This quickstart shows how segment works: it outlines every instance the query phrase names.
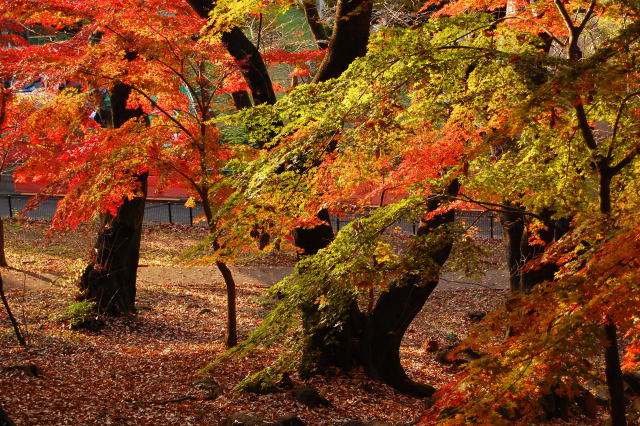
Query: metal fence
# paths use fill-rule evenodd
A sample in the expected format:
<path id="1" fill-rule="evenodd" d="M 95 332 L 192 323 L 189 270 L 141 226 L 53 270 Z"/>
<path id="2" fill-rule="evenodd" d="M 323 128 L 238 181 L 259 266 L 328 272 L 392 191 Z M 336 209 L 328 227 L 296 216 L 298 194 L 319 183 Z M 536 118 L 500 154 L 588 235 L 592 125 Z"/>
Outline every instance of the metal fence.
<path id="1" fill-rule="evenodd" d="M 502 239 L 502 225 L 494 213 L 479 211 L 463 211 L 457 210 L 455 213 L 455 220 L 462 225 L 465 229 L 469 229 L 475 237 L 486 239 Z M 336 231 L 361 215 L 356 214 L 354 215 L 343 215 L 332 217 L 332 225 Z M 401 228 L 403 232 L 410 234 L 415 234 L 419 225 L 419 221 L 401 220 L 395 226 Z"/>
<path id="2" fill-rule="evenodd" d="M 171 201 L 149 200 L 146 205 L 144 219 L 145 223 L 172 223 L 195 226 L 205 226 L 203 221 L 198 222 L 197 218 L 203 216 L 203 211 L 200 206 L 192 207 L 186 207 L 183 201 Z M 56 212 L 58 199 L 53 197 L 45 200 L 35 209 L 21 213 L 30 197 L 26 195 L 14 194 L 0 194 L 0 216 L 5 218 L 18 216 L 35 219 L 50 220 Z M 493 213 L 478 211 L 456 211 L 456 221 L 469 230 L 478 238 L 502 239 L 502 227 L 500 222 Z M 353 220 L 360 216 L 359 214 L 345 214 L 331 217 L 331 223 L 335 230 L 339 230 Z M 396 225 L 406 233 L 415 234 L 418 226 L 418 221 L 401 220 Z"/>

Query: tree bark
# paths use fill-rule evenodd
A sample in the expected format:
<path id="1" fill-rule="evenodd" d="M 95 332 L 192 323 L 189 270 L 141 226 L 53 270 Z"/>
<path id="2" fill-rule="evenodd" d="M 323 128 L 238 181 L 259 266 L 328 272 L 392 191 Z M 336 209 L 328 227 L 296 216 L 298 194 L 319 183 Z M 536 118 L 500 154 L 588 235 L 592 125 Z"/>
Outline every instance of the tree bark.
<path id="1" fill-rule="evenodd" d="M 357 57 L 365 56 L 370 32 L 370 22 L 373 2 L 369 0 L 338 0 L 335 17 L 335 22 L 327 52 L 313 80 L 314 83 L 320 82 L 339 77 Z M 329 245 L 333 238 L 333 233 L 330 223 L 329 210 L 323 209 L 317 214 L 317 218 L 327 223 L 311 228 L 299 228 L 293 231 L 294 243 L 301 251 L 301 255 L 310 255 Z"/>
<path id="2" fill-rule="evenodd" d="M 626 426 L 624 387 L 623 375 L 621 369 L 617 341 L 617 331 L 615 323 L 609 318 L 606 319 L 610 322 L 604 326 L 605 336 L 607 340 L 607 344 L 604 350 L 605 366 L 605 373 L 607 384 L 609 391 L 609 401 L 611 416 L 611 422 L 612 426 Z"/>
<path id="3" fill-rule="evenodd" d="M 546 223 L 547 229 L 538 231 L 537 237 L 542 240 L 542 244 L 531 244 L 530 239 L 531 235 L 526 228 L 523 233 L 520 246 L 520 254 L 523 267 L 527 263 L 543 254 L 547 244 L 552 242 L 555 234 L 553 221 L 549 219 Z M 519 291 L 526 292 L 530 292 L 537 284 L 554 279 L 554 275 L 558 268 L 555 264 L 543 264 L 534 269 L 519 272 Z"/>
<path id="4" fill-rule="evenodd" d="M 146 201 L 148 172 L 135 176 L 140 188 L 141 195 L 132 199 L 125 198 L 116 215 L 104 214 L 94 250 L 94 257 L 80 278 L 78 300 L 96 301 L 96 310 L 102 314 L 117 316 L 135 313 L 136 279 L 143 220 Z M 125 106 L 132 89 L 128 84 L 118 83 L 110 90 L 111 108 L 108 120 L 103 120 L 103 125 L 118 128 L 130 119 L 144 117 L 142 108 L 130 109 Z"/>
<path id="5" fill-rule="evenodd" d="M 611 420 L 612 426 L 626 426 L 625 402 L 624 391 L 624 381 L 620 363 L 617 341 L 617 328 L 613 319 L 607 316 L 605 319 L 607 322 L 604 327 L 604 332 L 607 342 L 604 349 L 605 369 L 605 374 L 609 395 L 609 400 Z M 614 174 L 609 166 L 603 162 L 599 166 L 600 181 L 599 184 L 600 210 L 602 214 L 607 215 L 611 213 L 611 182 Z"/>
<path id="6" fill-rule="evenodd" d="M 99 313 L 114 316 L 135 314 L 136 281 L 143 220 L 146 201 L 148 173 L 144 173 L 136 177 L 143 195 L 126 201 L 119 208 L 115 217 L 105 212 L 95 247 L 95 258 L 92 263 L 88 265 L 80 279 L 80 294 L 77 300 L 88 300 L 96 302 L 96 308 Z"/>
<path id="7" fill-rule="evenodd" d="M 506 248 L 507 265 L 509 271 L 510 289 L 512 293 L 520 291 L 520 270 L 522 266 L 522 257 L 520 251 L 520 247 L 524 232 L 524 218 L 522 213 L 517 211 L 505 211 L 500 213 L 499 218 L 503 228 L 503 237 Z"/>
<path id="8" fill-rule="evenodd" d="M 426 280 L 420 273 L 410 272 L 403 276 L 378 298 L 374 309 L 369 313 L 361 313 L 354 298 L 348 310 L 342 330 L 338 333 L 330 326 L 326 328 L 317 327 L 318 319 L 316 305 L 305 308 L 303 324 L 307 331 L 313 329 L 314 333 L 307 341 L 304 350 L 304 361 L 314 361 L 317 371 L 325 371 L 327 367 L 334 366 L 347 370 L 358 365 L 362 366 L 371 378 L 382 381 L 401 392 L 421 396 L 430 396 L 436 391 L 433 387 L 412 381 L 406 374 L 401 364 L 399 351 L 404 334 L 409 326 L 439 282 L 439 270 L 448 258 L 451 251 L 453 240 L 449 235 L 444 234 L 438 244 L 424 246 L 418 239 L 410 249 L 412 258 L 422 259 L 424 263 L 415 268 L 437 265 L 438 269 Z M 422 220 L 417 233 L 418 238 L 434 231 L 440 226 L 453 223 L 455 218 L 454 210 L 427 220 Z M 450 196 L 457 194 L 459 187 L 457 180 L 453 180 L 446 192 Z M 436 198 L 429 204 L 429 212 L 434 210 L 445 200 L 445 196 Z"/>
<path id="9" fill-rule="evenodd" d="M 335 21 L 328 47 L 327 52 L 312 82 L 321 82 L 340 76 L 356 58 L 366 54 L 370 31 L 370 24 L 373 4 L 373 0 L 338 0 L 335 17 Z"/>
<path id="10" fill-rule="evenodd" d="M 412 381 L 406 374 L 401 364 L 399 351 L 404 334 L 439 282 L 440 269 L 449 257 L 454 239 L 448 234 L 444 234 L 438 243 L 424 248 L 419 242 L 412 248 L 413 254 L 422 257 L 425 261 L 424 265 L 437 265 L 438 270 L 433 272 L 429 278 L 425 280 L 421 273 L 411 272 L 401 278 L 386 291 L 381 294 L 373 311 L 367 315 L 366 327 L 360 353 L 362 363 L 370 376 L 378 379 L 402 392 L 422 396 L 430 396 L 436 391 L 433 387 Z M 433 232 L 442 225 L 453 224 L 455 219 L 455 212 L 452 210 L 434 217 L 427 221 L 422 220 L 417 232 L 417 238 Z M 459 189 L 459 183 L 454 179 L 447 191 L 448 195 L 455 196 Z M 429 211 L 433 211 L 442 203 L 444 199 L 434 199 L 429 207 Z"/>
<path id="11" fill-rule="evenodd" d="M 298 228 L 293 231 L 292 234 L 295 246 L 300 250 L 300 254 L 305 255 L 311 255 L 316 254 L 319 250 L 328 246 L 333 239 L 334 235 L 330 222 L 330 216 L 327 209 L 323 209 L 317 214 L 317 218 L 325 222 L 325 223 L 309 228 Z"/>
<path id="12" fill-rule="evenodd" d="M 542 255 L 547 244 L 559 238 L 569 230 L 569 219 L 552 220 L 550 211 L 543 212 L 539 215 L 544 216 L 547 229 L 539 231 L 537 236 L 541 239 L 543 244 L 531 244 L 529 240 L 531 236 L 527 229 L 526 211 L 513 210 L 500 212 L 500 220 L 503 227 L 504 242 L 506 247 L 511 292 L 529 292 L 539 283 L 553 279 L 558 267 L 553 264 L 542 264 L 536 269 L 523 271 L 523 267 L 530 261 L 537 257 Z"/>
<path id="13" fill-rule="evenodd" d="M 326 49 L 329 44 L 329 38 L 325 26 L 322 24 L 317 7 L 316 0 L 303 0 L 303 8 L 307 22 L 314 38 L 320 50 L 321 49 Z"/>
<path id="14" fill-rule="evenodd" d="M 226 345 L 230 348 L 237 345 L 237 323 L 236 300 L 237 297 L 236 292 L 236 285 L 232 273 L 228 267 L 224 262 L 218 261 L 217 260 L 216 265 L 221 273 L 225 282 L 227 297 L 227 332 Z"/>
<path id="15" fill-rule="evenodd" d="M 264 62 L 260 53 L 256 47 L 237 26 L 222 34 L 222 40 L 230 54 L 232 55 L 239 66 L 241 72 L 251 91 L 255 105 L 264 103 L 271 104 L 275 103 L 276 99 L 271 80 Z M 194 11 L 202 18 L 207 19 L 215 4 L 214 0 L 187 0 Z"/>

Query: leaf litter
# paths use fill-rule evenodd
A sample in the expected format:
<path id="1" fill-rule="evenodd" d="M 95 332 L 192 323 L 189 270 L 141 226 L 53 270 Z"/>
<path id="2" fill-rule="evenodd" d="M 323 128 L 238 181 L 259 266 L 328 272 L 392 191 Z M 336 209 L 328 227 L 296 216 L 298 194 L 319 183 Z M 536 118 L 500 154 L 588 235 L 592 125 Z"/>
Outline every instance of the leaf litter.
<path id="1" fill-rule="evenodd" d="M 247 375 L 259 370 L 278 356 L 276 348 L 239 360 L 228 361 L 215 368 L 214 377 L 223 390 L 213 398 L 208 390 L 197 387 L 198 371 L 223 352 L 226 320 L 224 283 L 219 279 L 203 280 L 202 269 L 194 276 L 193 269 L 179 263 L 178 258 L 183 251 L 201 240 L 205 231 L 197 228 L 154 225 L 145 228 L 140 265 L 161 265 L 171 272 L 158 279 L 139 279 L 137 305 L 139 312 L 135 318 L 118 318 L 109 321 L 99 333 L 72 331 L 60 315 L 73 300 L 75 286 L 68 276 L 80 271 L 93 242 L 93 227 L 47 239 L 43 237 L 47 223 L 25 220 L 8 223 L 6 236 L 8 262 L 24 274 L 49 274 L 58 278 L 35 288 L 15 285 L 6 291 L 13 308 L 27 334 L 29 346 L 24 350 L 15 343 L 4 312 L 0 316 L 0 367 L 34 364 L 42 371 L 42 378 L 16 374 L 0 369 L 0 404 L 17 424 L 215 424 L 227 415 L 244 412 L 262 415 L 268 420 L 293 413 L 310 425 L 338 424 L 353 420 L 408 424 L 419 419 L 425 408 L 425 400 L 400 394 L 390 387 L 368 379 L 362 371 L 332 372 L 325 377 L 314 377 L 306 382 L 332 403 L 335 407 L 310 409 L 295 401 L 289 392 L 262 395 L 233 393 L 234 385 Z M 499 304 L 507 294 L 504 290 L 465 289 L 434 292 L 405 335 L 401 353 L 404 365 L 411 378 L 440 387 L 456 373 L 457 367 L 435 361 L 434 347 L 444 347 L 454 340 L 463 338 L 473 322 L 467 315 L 472 311 L 486 311 Z M 238 287 L 238 339 L 245 339 L 269 310 L 263 296 L 266 287 L 239 282 Z M 293 255 L 274 256 L 275 267 L 290 264 Z M 294 383 L 301 384 L 300 378 L 293 374 Z M 268 264 L 263 256 L 256 263 Z"/>

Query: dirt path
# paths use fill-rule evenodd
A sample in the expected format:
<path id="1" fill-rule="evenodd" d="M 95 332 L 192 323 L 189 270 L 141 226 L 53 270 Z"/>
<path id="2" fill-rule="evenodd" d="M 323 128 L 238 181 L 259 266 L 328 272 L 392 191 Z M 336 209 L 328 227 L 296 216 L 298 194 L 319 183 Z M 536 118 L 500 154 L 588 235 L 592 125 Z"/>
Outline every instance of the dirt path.
<path id="1" fill-rule="evenodd" d="M 49 288 L 63 277 L 49 273 L 38 273 L 26 271 L 18 269 L 10 269 L 4 268 L 1 270 L 4 287 L 7 290 L 17 289 L 36 290 Z"/>
<path id="2" fill-rule="evenodd" d="M 217 268 L 210 266 L 169 266 L 141 265 L 137 281 L 141 284 L 150 284 L 162 282 L 174 282 L 195 285 L 205 285 L 222 282 L 222 278 Z M 460 272 L 447 272 L 443 274 L 437 290 L 446 291 L 472 289 L 508 289 L 508 279 L 507 270 L 491 269 L 481 280 L 473 280 L 462 277 Z M 234 266 L 232 269 L 236 282 L 239 286 L 258 287 L 270 287 L 292 272 L 293 267 L 251 266 Z M 64 279 L 57 275 L 49 273 L 36 273 L 14 269 L 3 269 L 2 274 L 6 290 L 19 289 L 35 290 L 48 288 Z"/>

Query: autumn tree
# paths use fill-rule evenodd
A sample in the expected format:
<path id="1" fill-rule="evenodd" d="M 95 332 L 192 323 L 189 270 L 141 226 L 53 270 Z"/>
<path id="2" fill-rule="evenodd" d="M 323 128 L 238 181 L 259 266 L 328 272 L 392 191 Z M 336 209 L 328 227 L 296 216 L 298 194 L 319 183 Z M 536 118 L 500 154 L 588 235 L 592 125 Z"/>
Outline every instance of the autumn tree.
<path id="1" fill-rule="evenodd" d="M 499 23 L 501 47 L 490 49 L 501 64 L 510 63 L 515 77 L 523 83 L 520 97 L 503 97 L 509 90 L 501 91 L 501 106 L 480 102 L 474 116 L 491 127 L 484 128 L 482 136 L 502 151 L 497 161 L 478 158 L 469 189 L 482 188 L 487 206 L 514 213 L 513 205 L 502 205 L 486 198 L 492 196 L 515 201 L 530 218 L 527 234 L 538 247 L 533 262 L 521 268 L 524 274 L 538 274 L 532 296 L 516 296 L 507 304 L 500 320 L 496 316 L 491 323 L 494 327 L 506 317 L 516 325 L 511 339 L 496 345 L 497 351 L 468 369 L 461 382 L 466 387 L 477 380 L 487 389 L 490 381 L 504 387 L 495 397 L 472 397 L 464 390 L 443 393 L 444 404 L 456 405 L 470 397 L 450 419 L 452 424 L 474 415 L 505 422 L 518 418 L 538 415 L 544 406 L 542 396 L 555 394 L 570 400 L 581 389 L 581 379 L 598 374 L 580 369 L 579 364 L 589 365 L 600 351 L 604 351 L 605 378 L 609 391 L 612 423 L 625 424 L 623 381 L 617 346 L 617 324 L 626 323 L 625 308 L 600 305 L 601 298 L 611 298 L 610 288 L 584 289 L 585 280 L 596 280 L 589 271 L 622 255 L 604 241 L 620 238 L 627 232 L 624 224 L 634 215 L 627 211 L 629 181 L 625 174 L 633 175 L 637 148 L 634 125 L 624 119 L 635 96 L 635 87 L 626 83 L 633 70 L 632 59 L 637 33 L 635 20 L 625 25 L 621 17 L 637 15 L 633 7 L 604 5 L 598 2 L 580 3 L 554 1 L 537 3 L 534 8 L 523 5 Z M 526 49 L 506 50 L 506 28 L 519 35 L 521 42 L 527 38 L 537 44 L 546 58 Z M 622 271 L 611 270 L 598 277 L 614 285 L 618 293 L 629 290 L 625 274 L 634 274 L 635 264 Z M 441 13 L 456 15 L 479 7 L 475 3 L 459 1 L 445 8 Z M 613 226 L 610 218 L 613 213 L 611 176 L 619 179 L 617 224 Z M 565 236 L 554 231 L 552 221 L 573 218 Z M 546 414 L 568 416 L 566 403 L 564 411 Z M 609 256 L 599 251 L 602 244 L 610 250 Z M 541 82 L 538 76 L 540 70 L 547 75 Z M 481 7 L 493 8 L 503 6 L 497 3 Z M 549 305 L 550 298 L 555 309 L 540 309 Z M 480 80 L 476 90 L 486 88 Z M 600 228 L 603 237 L 594 237 Z M 588 238 L 590 226 L 595 233 Z M 559 242 L 553 245 L 554 233 Z M 620 132 L 629 132 L 621 139 Z"/>
<path id="2" fill-rule="evenodd" d="M 458 182 L 447 171 L 458 164 L 466 141 L 474 137 L 455 119 L 441 133 L 419 121 L 399 125 L 396 114 L 406 111 L 398 98 L 405 86 L 395 84 L 421 71 L 412 66 L 414 50 L 399 59 L 385 54 L 416 34 L 408 34 L 406 39 L 399 36 L 390 46 L 379 38 L 374 53 L 355 63 L 339 79 L 298 88 L 272 107 L 266 106 L 240 114 L 240 121 L 271 125 L 274 115 L 288 126 L 276 138 L 274 145 L 280 148 L 250 165 L 247 170 L 256 177 L 244 190 L 251 199 L 253 192 L 268 193 L 270 198 L 259 198 L 264 211 L 278 211 L 280 215 L 303 217 L 314 224 L 318 199 L 328 204 L 349 200 L 363 183 L 374 184 L 374 192 L 388 189 L 389 182 L 398 193 L 409 190 L 418 197 L 410 197 L 344 229 L 330 246 L 300 263 L 296 273 L 276 288 L 278 292 L 285 295 L 285 300 L 258 332 L 236 351 L 242 353 L 259 343 L 278 341 L 281 331 L 301 326 L 305 337 L 303 346 L 291 345 L 295 354 L 304 353 L 293 364 L 307 368 L 312 364 L 322 369 L 330 364 L 347 369 L 359 364 L 364 366 L 370 375 L 409 393 L 431 394 L 434 389 L 410 381 L 400 364 L 399 349 L 403 334 L 437 283 L 440 268 L 446 260 L 456 233 L 452 225 L 453 215 L 449 203 L 458 191 Z M 395 257 L 380 239 L 384 230 L 403 217 L 414 217 L 422 212 L 426 216 L 416 240 L 403 256 Z M 358 307 L 358 294 L 378 285 L 386 290 L 369 310 Z M 443 104 L 432 120 L 444 124 L 450 113 Z M 449 135 L 441 146 L 436 142 L 441 134 Z M 428 32 L 420 40 L 428 40 L 434 33 Z M 262 380 L 258 375 L 248 381 Z"/>
<path id="3" fill-rule="evenodd" d="M 28 40 L 25 36 L 25 30 L 18 22 L 7 19 L 0 21 L 0 73 L 0 138 L 1 143 L 0 150 L 0 172 L 4 173 L 12 167 L 21 157 L 21 153 L 18 128 L 27 113 L 19 106 L 15 94 L 19 84 L 24 83 L 22 73 L 7 65 L 13 62 L 18 55 L 16 49 L 28 46 Z M 4 222 L 0 217 L 0 266 L 8 266 L 5 253 L 4 228 Z"/>
<path id="4" fill-rule="evenodd" d="M 597 252 L 597 227 L 589 217 L 609 217 L 616 208 L 602 210 L 603 200 L 611 199 L 607 176 L 619 176 L 620 203 L 628 203 L 626 185 L 633 180 L 633 163 L 637 153 L 633 124 L 624 120 L 633 116 L 634 86 L 625 83 L 633 72 L 635 24 L 622 25 L 621 16 L 635 16 L 634 8 L 599 8 L 598 3 L 570 4 L 551 2 L 523 9 L 523 16 L 473 12 L 479 5 L 455 1 L 431 23 L 407 30 L 383 32 L 368 56 L 352 66 L 351 72 L 328 85 L 300 88 L 274 107 L 252 112 L 254 120 L 268 126 L 276 115 L 290 126 L 276 140 L 287 147 L 279 158 L 264 159 L 256 189 L 270 193 L 276 205 L 289 205 L 276 195 L 282 190 L 294 206 L 315 207 L 308 201 L 343 197 L 359 183 L 378 176 L 378 184 L 402 188 L 404 183 L 424 188 L 426 183 L 405 167 L 410 164 L 463 180 L 466 189 L 456 198 L 501 212 L 528 216 L 528 238 L 538 250 L 533 263 L 521 270 L 525 273 L 553 264 L 552 273 L 535 279 L 540 287 L 533 290 L 537 297 L 569 297 L 564 290 L 551 294 L 545 280 L 557 279 L 558 288 L 589 280 L 579 268 Z M 559 356 L 569 343 L 550 349 L 548 325 L 556 323 L 574 302 L 558 302 L 547 322 L 534 306 L 548 303 L 522 295 L 531 304 L 509 303 L 507 307 L 515 334 L 470 372 L 466 380 L 483 376 L 483 362 L 511 365 L 490 375 L 508 380 L 517 365 L 526 375 L 530 364 L 517 364 L 533 359 L 545 366 L 544 373 L 526 382 L 516 400 L 519 416 L 533 416 L 541 410 L 540 402 L 530 396 L 548 393 L 550 388 L 571 389 L 559 364 L 548 365 L 549 351 Z M 298 273 L 285 284 L 306 283 L 314 290 L 291 290 L 291 300 L 318 305 L 323 322 L 334 327 L 336 341 L 360 340 L 350 327 L 353 295 L 360 292 L 362 281 L 389 284 L 389 271 L 361 280 L 363 264 L 385 269 L 369 255 L 348 248 L 348 239 L 338 238 L 332 247 L 299 265 Z M 626 322 L 614 310 L 597 303 L 593 291 L 578 287 L 569 293 L 581 303 L 589 303 L 589 315 L 604 317 L 605 327 L 570 315 L 572 331 L 570 357 L 561 357 L 564 370 L 604 349 L 614 421 L 623 423 L 619 402 L 621 377 L 611 318 Z M 574 217 L 570 231 L 558 243 L 566 251 L 551 259 L 549 241 L 562 236 L 546 228 L 550 221 L 560 221 Z M 282 326 L 275 315 L 239 352 L 265 341 L 273 342 L 269 332 Z M 368 238 L 366 220 L 343 232 L 371 253 L 376 252 L 360 238 Z M 482 404 L 469 404 L 471 417 L 476 409 L 497 409 L 489 404 L 499 392 L 490 392 Z M 615 22 L 613 34 L 589 23 L 596 17 L 604 22 Z M 595 232 L 577 249 L 575 237 L 591 228 Z M 619 259 L 624 268 L 622 282 L 635 270 L 634 263 Z M 504 354 L 513 344 L 524 347 L 513 360 Z M 277 314 L 292 321 L 296 317 L 284 306 Z M 579 41 L 584 29 L 596 43 L 590 45 Z M 621 221 L 619 230 L 608 229 L 609 238 L 627 232 Z M 576 344 L 589 327 L 593 339 Z M 270 181 L 265 179 L 264 171 L 282 171 Z M 621 217 L 631 220 L 625 204 L 619 205 Z M 300 169 L 315 171 L 304 178 L 294 171 Z M 292 197 L 293 190 L 302 188 L 306 195 Z M 400 140 L 407 152 L 391 143 Z M 337 352 L 353 360 L 351 351 Z M 334 145 L 336 153 L 328 153 L 325 147 Z M 460 400 L 453 391 L 450 404 Z M 553 37 L 553 50 L 548 45 L 549 35 Z M 563 263 L 574 256 L 581 261 Z M 533 323 L 530 331 L 519 326 Z M 487 9 L 506 7 L 497 3 Z M 502 203 L 506 199 L 518 206 Z"/>

